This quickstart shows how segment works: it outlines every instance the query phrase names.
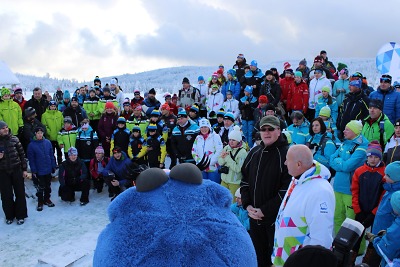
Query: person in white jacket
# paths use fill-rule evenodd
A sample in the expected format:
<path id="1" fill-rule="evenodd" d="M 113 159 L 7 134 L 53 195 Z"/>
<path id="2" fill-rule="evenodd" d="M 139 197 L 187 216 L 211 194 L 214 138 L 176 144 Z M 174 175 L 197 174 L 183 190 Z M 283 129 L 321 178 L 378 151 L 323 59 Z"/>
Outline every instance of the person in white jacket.
<path id="1" fill-rule="evenodd" d="M 210 122 L 206 119 L 202 119 L 199 121 L 200 133 L 196 138 L 193 144 L 192 151 L 192 156 L 196 163 L 196 164 L 202 161 L 203 157 L 209 158 L 210 162 L 209 166 L 204 170 L 202 171 L 203 179 L 208 179 L 220 184 L 221 180 L 220 175 L 217 168 L 218 158 L 223 148 L 222 142 L 220 136 L 213 131 Z"/>
<path id="2" fill-rule="evenodd" d="M 221 109 L 224 102 L 224 97 L 220 91 L 220 90 L 217 84 L 213 84 L 211 87 L 211 91 L 209 95 L 207 96 L 206 100 L 206 104 L 207 114 L 209 115 L 212 110 L 213 112 L 214 110 L 215 114 Z"/>
<path id="3" fill-rule="evenodd" d="M 322 88 L 325 86 L 329 87 L 329 88 L 332 93 L 332 86 L 330 80 L 325 77 L 323 73 L 325 72 L 321 69 L 315 69 L 314 74 L 314 78 L 310 81 L 309 88 L 309 103 L 307 111 L 307 113 L 305 114 L 308 121 L 312 121 L 315 117 L 315 110 L 318 103 L 318 98 L 323 95 L 322 94 Z"/>
<path id="4" fill-rule="evenodd" d="M 288 257 L 294 252 L 300 248 L 309 245 L 320 245 L 328 249 L 332 246 L 333 236 L 335 201 L 334 193 L 332 187 L 328 181 L 330 174 L 329 170 L 323 165 L 313 159 L 312 153 L 308 147 L 304 145 L 294 145 L 288 149 L 285 165 L 287 165 L 289 174 L 293 176 L 292 181 L 286 194 L 281 204 L 275 224 L 274 260 L 273 262 L 274 266 L 283 266 Z"/>
<path id="5" fill-rule="evenodd" d="M 225 112 L 231 112 L 234 116 L 236 122 L 238 122 L 238 119 L 240 115 L 239 105 L 239 101 L 234 98 L 233 96 L 233 92 L 230 90 L 229 89 L 226 93 L 226 100 L 223 104 L 222 108 L 223 108 Z"/>

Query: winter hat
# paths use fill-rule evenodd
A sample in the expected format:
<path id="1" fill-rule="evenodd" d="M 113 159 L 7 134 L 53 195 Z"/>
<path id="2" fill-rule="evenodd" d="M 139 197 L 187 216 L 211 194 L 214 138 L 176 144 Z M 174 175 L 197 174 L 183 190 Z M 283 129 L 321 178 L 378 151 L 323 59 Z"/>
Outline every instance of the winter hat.
<path id="1" fill-rule="evenodd" d="M 323 86 L 321 89 L 322 92 L 325 92 L 330 93 L 331 91 L 331 89 L 327 86 Z"/>
<path id="2" fill-rule="evenodd" d="M 400 161 L 396 161 L 387 165 L 385 169 L 385 173 L 389 178 L 395 182 L 399 182 L 400 180 L 400 171 L 399 173 L 400 167 Z"/>
<path id="3" fill-rule="evenodd" d="M 31 117 L 32 116 L 36 114 L 36 110 L 32 107 L 27 107 L 25 110 L 25 118 Z"/>
<path id="4" fill-rule="evenodd" d="M 123 107 L 128 106 L 132 105 L 128 102 L 130 101 L 124 101 L 123 103 Z"/>
<path id="5" fill-rule="evenodd" d="M 65 90 L 63 94 L 63 98 L 66 99 L 70 99 L 70 94 L 68 90 Z"/>
<path id="6" fill-rule="evenodd" d="M 226 93 L 226 95 L 233 95 L 233 94 L 232 90 L 227 90 Z"/>
<path id="7" fill-rule="evenodd" d="M 269 75 L 273 75 L 273 72 L 271 70 L 267 70 L 265 73 L 265 76 Z"/>
<path id="8" fill-rule="evenodd" d="M 1 96 L 8 95 L 12 94 L 11 93 L 10 89 L 4 87 L 2 88 L 1 89 Z"/>
<path id="9" fill-rule="evenodd" d="M 319 116 L 323 116 L 329 118 L 331 115 L 331 110 L 329 106 L 327 104 L 326 106 L 322 107 L 320 111 Z"/>
<path id="10" fill-rule="evenodd" d="M 382 160 L 382 149 L 378 141 L 374 140 L 375 141 L 371 141 L 368 145 L 368 149 L 367 147 L 366 153 L 367 157 L 373 155 L 379 157 L 380 160 Z"/>
<path id="11" fill-rule="evenodd" d="M 157 95 L 156 94 L 156 92 L 154 88 L 151 88 L 148 93 L 149 94 Z"/>
<path id="12" fill-rule="evenodd" d="M 18 87 L 14 89 L 14 94 L 21 93 L 22 95 L 22 89 Z"/>
<path id="13" fill-rule="evenodd" d="M 238 188 L 235 193 L 235 197 L 240 198 L 241 198 L 240 188 Z"/>
<path id="14" fill-rule="evenodd" d="M 276 117 L 272 115 L 267 115 L 262 118 L 260 122 L 260 128 L 261 128 L 266 125 L 270 126 L 276 129 L 281 127 L 280 124 L 280 120 Z"/>
<path id="15" fill-rule="evenodd" d="M 400 191 L 397 191 L 392 194 L 390 202 L 392 207 L 395 212 L 395 213 L 400 214 Z"/>
<path id="16" fill-rule="evenodd" d="M 245 88 L 245 91 L 251 94 L 252 94 L 253 90 L 253 87 L 249 85 L 248 84 Z"/>
<path id="17" fill-rule="evenodd" d="M 228 119 L 232 121 L 233 123 L 235 121 L 235 117 L 234 117 L 233 113 L 229 112 L 226 112 L 224 116 L 224 119 Z"/>
<path id="18" fill-rule="evenodd" d="M 170 106 L 169 105 L 165 103 L 165 105 L 164 103 L 161 107 L 161 110 L 168 110 L 169 111 L 170 110 Z"/>
<path id="19" fill-rule="evenodd" d="M 134 132 L 141 132 L 141 130 L 139 126 L 137 125 L 133 126 L 133 127 L 131 131 Z"/>
<path id="20" fill-rule="evenodd" d="M 339 61 L 337 69 L 339 72 L 343 69 L 349 67 L 345 64 L 340 62 Z"/>
<path id="21" fill-rule="evenodd" d="M 211 87 L 211 89 L 215 88 L 218 89 L 219 89 L 219 88 L 218 84 L 212 84 Z"/>
<path id="22" fill-rule="evenodd" d="M 110 82 L 110 85 L 117 85 L 118 83 L 117 79 L 116 78 L 112 78 Z"/>
<path id="23" fill-rule="evenodd" d="M 236 75 L 236 70 L 232 69 L 229 69 L 227 72 L 227 74 L 229 74 L 233 77 L 237 76 Z"/>
<path id="24" fill-rule="evenodd" d="M 252 60 L 250 64 L 250 66 L 258 67 L 257 66 L 258 64 L 256 60 Z"/>
<path id="25" fill-rule="evenodd" d="M 78 155 L 78 150 L 74 147 L 70 147 L 68 150 L 68 156 L 74 155 Z"/>
<path id="26" fill-rule="evenodd" d="M 221 75 L 223 74 L 223 70 L 221 68 L 217 70 L 217 73 Z M 221 66 L 221 65 L 220 64 L 220 66 Z"/>
<path id="27" fill-rule="evenodd" d="M 134 94 L 140 94 L 140 90 L 139 89 L 135 89 L 134 92 Z"/>
<path id="28" fill-rule="evenodd" d="M 167 93 L 164 94 L 164 99 L 171 98 L 171 94 Z"/>
<path id="29" fill-rule="evenodd" d="M 352 80 L 349 84 L 350 86 L 354 86 L 358 88 L 361 88 L 362 83 L 363 82 L 359 79 L 355 80 Z"/>
<path id="30" fill-rule="evenodd" d="M 177 116 L 177 118 L 183 117 L 187 117 L 187 113 L 186 112 L 183 108 L 179 110 Z"/>
<path id="31" fill-rule="evenodd" d="M 276 111 L 275 107 L 272 103 L 268 103 L 265 108 L 265 111 L 271 110 L 275 112 Z"/>
<path id="32" fill-rule="evenodd" d="M 328 53 L 324 50 L 321 50 L 320 53 L 320 55 L 325 54 L 326 54 Z"/>
<path id="33" fill-rule="evenodd" d="M 104 154 L 104 150 L 102 146 L 97 146 L 95 150 L 95 153 L 99 153 Z"/>
<path id="34" fill-rule="evenodd" d="M 187 83 L 190 84 L 189 79 L 186 77 L 184 77 L 182 81 L 182 85 L 183 83 Z"/>
<path id="35" fill-rule="evenodd" d="M 92 87 L 96 90 L 94 91 L 99 90 L 100 90 L 100 87 L 96 85 L 97 86 Z"/>
<path id="36" fill-rule="evenodd" d="M 391 84 L 392 80 L 392 76 L 387 74 L 383 74 L 380 79 L 382 83 L 382 80 L 385 80 L 390 82 Z"/>
<path id="37" fill-rule="evenodd" d="M 89 90 L 89 94 L 91 92 L 95 92 L 95 88 L 93 87 L 92 86 Z M 97 87 L 99 86 L 94 86 Z"/>
<path id="38" fill-rule="evenodd" d="M 396 81 L 393 83 L 393 87 L 397 89 L 400 88 L 400 82 Z"/>
<path id="39" fill-rule="evenodd" d="M 218 74 L 219 73 L 215 72 L 212 74 L 212 78 L 218 79 L 216 78 L 218 78 Z"/>
<path id="40" fill-rule="evenodd" d="M 395 122 L 394 126 L 397 127 L 395 126 L 400 126 L 400 118 L 398 118 Z"/>
<path id="41" fill-rule="evenodd" d="M 308 245 L 296 251 L 289 256 L 283 266 L 286 267 L 295 267 L 300 266 L 315 267 L 319 267 L 323 266 L 328 267 L 336 267 L 338 264 L 338 260 L 332 251 L 322 246 L 318 245 Z"/>
<path id="42" fill-rule="evenodd" d="M 291 68 L 291 64 L 288 62 L 286 62 L 283 64 L 284 70 L 290 69 Z"/>
<path id="43" fill-rule="evenodd" d="M 110 93 L 110 88 L 106 87 L 104 88 L 103 89 L 103 93 L 107 92 Z"/>
<path id="44" fill-rule="evenodd" d="M 53 105 L 57 106 L 57 105 L 56 101 L 53 100 L 49 101 L 48 107 L 49 105 L 49 107 Z"/>
<path id="45" fill-rule="evenodd" d="M 358 136 L 360 133 L 361 135 L 361 133 L 363 126 L 361 122 L 362 121 L 352 120 L 350 122 L 346 124 L 346 128 L 347 127 L 354 133 Z"/>
<path id="46" fill-rule="evenodd" d="M 113 155 L 114 154 L 117 153 L 121 153 L 122 151 L 122 150 L 119 146 L 115 146 L 112 150 Z"/>
<path id="47" fill-rule="evenodd" d="M 344 75 L 342 74 L 348 75 L 349 73 L 348 69 L 346 67 L 344 68 L 339 71 L 338 70 L 339 74 Z"/>
<path id="48" fill-rule="evenodd" d="M 100 76 L 96 76 L 94 80 L 94 84 L 96 82 L 100 82 L 101 85 L 101 81 L 99 77 Z"/>
<path id="49" fill-rule="evenodd" d="M 383 107 L 382 102 L 380 99 L 371 99 L 369 105 L 369 107 L 374 107 L 382 111 Z"/>
<path id="50" fill-rule="evenodd" d="M 239 58 L 244 59 L 244 54 L 240 54 L 242 53 L 238 54 L 237 58 Z"/>
<path id="51" fill-rule="evenodd" d="M 0 129 L 2 129 L 7 126 L 8 128 L 8 124 L 6 122 L 2 121 L 0 121 Z"/>
<path id="52" fill-rule="evenodd" d="M 202 76 L 198 76 L 198 81 L 204 81 L 204 77 Z"/>
<path id="53" fill-rule="evenodd" d="M 199 122 L 199 127 L 202 128 L 200 127 L 205 127 L 209 128 L 210 132 L 211 130 L 211 125 L 208 119 L 203 118 L 203 120 L 202 118 Z"/>
<path id="54" fill-rule="evenodd" d="M 156 131 L 157 129 L 157 125 L 152 123 L 153 124 L 149 124 L 147 128 L 148 133 L 150 131 Z"/>
<path id="55" fill-rule="evenodd" d="M 123 124 L 126 124 L 126 119 L 123 117 L 119 117 L 117 120 L 117 124 L 121 124 L 119 123 Z"/>
<path id="56" fill-rule="evenodd" d="M 44 132 L 44 131 L 43 127 L 39 126 L 38 126 L 34 128 L 34 132 L 35 134 L 39 131 Z"/>
<path id="57" fill-rule="evenodd" d="M 153 109 L 150 115 L 150 117 L 159 117 L 161 114 L 159 110 L 157 109 Z"/>
<path id="58" fill-rule="evenodd" d="M 217 113 L 216 115 L 218 117 L 216 118 L 220 117 L 224 118 L 225 114 L 224 109 L 220 109 Z"/>
<path id="59" fill-rule="evenodd" d="M 197 105 L 193 105 L 190 107 L 190 111 L 192 111 L 196 113 L 196 115 L 199 111 L 199 107 Z"/>
<path id="60" fill-rule="evenodd" d="M 137 110 L 142 111 L 142 106 L 137 104 L 134 108 L 134 110 Z"/>
<path id="61" fill-rule="evenodd" d="M 64 123 L 68 123 L 72 124 L 72 118 L 70 116 L 66 116 L 64 119 Z"/>
<path id="62" fill-rule="evenodd" d="M 302 72 L 300 71 L 296 71 L 294 74 L 295 77 L 302 77 Z"/>
<path id="63" fill-rule="evenodd" d="M 266 96 L 265 95 L 261 95 L 258 100 L 258 101 L 260 104 L 265 103 L 263 104 L 268 103 L 268 100 Z"/>
<path id="64" fill-rule="evenodd" d="M 314 63 L 323 63 L 323 58 L 320 56 L 316 56 L 314 60 Z"/>
<path id="65" fill-rule="evenodd" d="M 74 96 L 71 98 L 71 102 L 76 101 L 74 102 L 78 102 L 78 98 Z"/>
<path id="66" fill-rule="evenodd" d="M 235 125 L 233 129 L 228 135 L 228 139 L 232 139 L 236 141 L 241 142 L 242 140 L 242 134 L 240 130 L 240 127 L 236 125 Z"/>
<path id="67" fill-rule="evenodd" d="M 299 65 L 303 65 L 306 66 L 307 64 L 307 62 L 305 58 L 303 59 L 299 62 Z"/>
<path id="68" fill-rule="evenodd" d="M 113 102 L 107 102 L 105 105 L 105 109 L 114 109 L 115 107 Z"/>

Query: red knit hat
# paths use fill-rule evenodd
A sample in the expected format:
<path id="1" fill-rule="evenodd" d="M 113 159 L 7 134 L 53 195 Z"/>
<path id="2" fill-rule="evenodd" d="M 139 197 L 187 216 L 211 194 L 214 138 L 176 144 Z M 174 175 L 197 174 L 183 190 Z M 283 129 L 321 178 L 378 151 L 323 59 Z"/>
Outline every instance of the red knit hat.
<path id="1" fill-rule="evenodd" d="M 285 70 L 289 69 L 291 66 L 292 65 L 288 62 L 286 62 L 283 64 L 284 70 Z"/>
<path id="2" fill-rule="evenodd" d="M 314 63 L 320 62 L 318 63 L 323 63 L 323 58 L 320 56 L 316 56 L 314 60 Z"/>
<path id="3" fill-rule="evenodd" d="M 161 107 L 161 110 L 168 110 L 169 111 L 170 110 L 170 106 L 169 105 L 165 103 L 165 105 L 164 103 Z"/>
<path id="4" fill-rule="evenodd" d="M 268 100 L 266 96 L 265 95 L 261 95 L 258 100 L 260 104 L 263 103 L 268 103 Z"/>
<path id="5" fill-rule="evenodd" d="M 217 70 L 217 73 L 222 75 L 223 74 L 223 70 L 221 68 Z"/>
<path id="6" fill-rule="evenodd" d="M 111 102 L 107 102 L 105 106 L 105 109 L 114 109 L 115 107 L 113 103 Z"/>

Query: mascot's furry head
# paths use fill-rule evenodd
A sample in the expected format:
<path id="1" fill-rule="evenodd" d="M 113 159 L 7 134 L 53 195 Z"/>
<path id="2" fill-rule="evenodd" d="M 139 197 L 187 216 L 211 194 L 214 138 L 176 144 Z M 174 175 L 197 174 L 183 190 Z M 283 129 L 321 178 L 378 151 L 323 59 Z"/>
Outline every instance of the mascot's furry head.
<path id="1" fill-rule="evenodd" d="M 237 218 L 230 210 L 231 196 L 228 190 L 217 184 L 207 180 L 203 181 L 201 172 L 195 165 L 187 163 L 175 166 L 168 174 L 161 169 L 153 168 L 143 171 L 136 180 L 136 186 L 127 190 L 118 196 L 110 205 L 108 210 L 110 222 L 99 236 L 93 262 L 93 266 L 224 266 L 257 266 L 256 256 L 252 242 L 248 234 Z"/>

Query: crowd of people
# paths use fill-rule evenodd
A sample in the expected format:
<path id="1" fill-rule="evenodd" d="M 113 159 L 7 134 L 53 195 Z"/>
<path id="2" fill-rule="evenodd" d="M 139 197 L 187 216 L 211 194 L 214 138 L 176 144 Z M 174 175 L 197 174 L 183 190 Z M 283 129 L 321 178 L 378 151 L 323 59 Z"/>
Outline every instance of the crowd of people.
<path id="1" fill-rule="evenodd" d="M 391 75 L 381 75 L 379 87 L 374 90 L 360 72 L 350 74 L 346 64 L 340 63 L 336 66 L 328 59 L 326 51 L 321 51 L 309 68 L 304 58 L 295 70 L 286 61 L 281 75 L 275 67 L 263 72 L 255 59 L 248 64 L 243 54 L 239 54 L 233 67 L 225 71 L 223 64 L 208 78 L 199 75 L 197 84 L 191 84 L 188 78 L 183 78 L 181 87 L 176 94 L 164 94 L 164 104 L 157 100 L 154 87 L 144 93 L 135 89 L 133 99 L 126 99 L 116 77 L 103 87 L 101 79 L 96 76 L 92 86 L 82 86 L 73 93 L 59 89 L 53 96 L 42 94 L 42 88 L 34 88 L 32 98 L 26 102 L 20 88 L 2 88 L 0 106 L 0 182 L 1 196 L 7 224 L 12 224 L 15 218 L 18 224 L 23 224 L 27 214 L 22 178 L 27 176 L 27 157 L 37 191 L 38 203 L 37 210 L 42 211 L 44 206 L 55 207 L 50 198 L 52 173 L 58 168 L 60 188 L 57 194 L 65 201 L 75 201 L 75 191 L 81 191 L 80 206 L 89 203 L 90 187 L 101 193 L 106 183 L 111 200 L 136 183 L 127 173 L 136 174 L 147 167 L 170 168 L 182 163 L 193 163 L 200 168 L 204 179 L 211 180 L 230 190 L 233 200 L 232 209 L 249 232 L 256 250 L 259 266 L 283 266 L 290 254 L 305 245 L 321 245 L 330 249 L 333 238 L 346 218 L 356 219 L 367 228 L 371 226 L 375 239 L 369 243 L 364 259 L 371 266 L 378 266 L 383 252 L 391 261 L 400 256 L 399 241 L 395 239 L 399 226 L 399 196 L 394 193 L 400 189 L 400 142 L 400 84 L 393 81 Z M 354 250 L 352 262 L 365 252 L 365 242 L 361 237 Z M 168 167 L 165 163 L 167 155 L 171 161 Z M 377 237 L 385 229 L 387 235 Z M 298 232 L 289 229 L 297 228 Z"/>

